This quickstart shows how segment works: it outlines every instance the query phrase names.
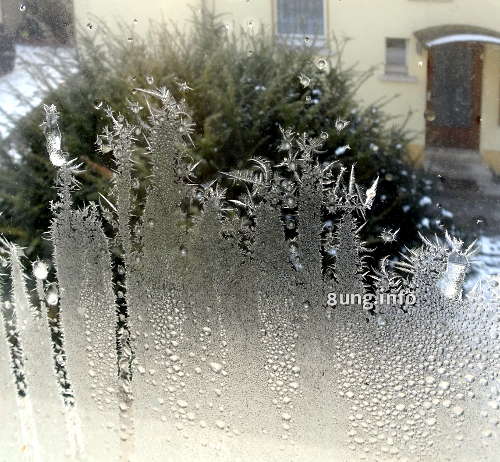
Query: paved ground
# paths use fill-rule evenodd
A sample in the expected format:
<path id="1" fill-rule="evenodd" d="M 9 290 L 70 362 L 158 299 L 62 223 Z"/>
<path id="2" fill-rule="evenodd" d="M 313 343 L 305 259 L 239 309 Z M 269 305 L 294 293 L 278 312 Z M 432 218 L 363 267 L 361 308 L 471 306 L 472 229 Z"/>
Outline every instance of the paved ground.
<path id="1" fill-rule="evenodd" d="M 500 182 L 485 164 L 481 163 L 481 158 L 479 152 L 456 150 L 442 150 L 434 149 L 427 152 L 426 170 L 440 178 L 437 201 L 441 203 L 443 207 L 453 213 L 455 222 L 458 228 L 465 230 L 473 238 L 478 239 L 479 253 L 473 263 L 474 272 L 469 282 L 468 287 L 483 276 L 500 273 Z"/>
<path id="2" fill-rule="evenodd" d="M 440 175 L 438 200 L 444 207 L 454 213 L 455 221 L 459 227 L 474 235 L 500 236 L 500 183 L 487 166 L 481 162 L 480 154 L 474 151 L 456 150 L 442 150 L 434 149 L 427 152 L 426 168 L 431 174 Z"/>

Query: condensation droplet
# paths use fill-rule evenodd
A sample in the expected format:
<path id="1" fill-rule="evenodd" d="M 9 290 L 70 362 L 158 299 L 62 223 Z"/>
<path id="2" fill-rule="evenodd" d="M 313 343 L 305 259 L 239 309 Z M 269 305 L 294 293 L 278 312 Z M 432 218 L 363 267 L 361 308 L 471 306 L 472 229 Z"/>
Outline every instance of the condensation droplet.
<path id="1" fill-rule="evenodd" d="M 54 306 L 58 304 L 59 299 L 59 295 L 57 287 L 55 285 L 51 285 L 48 289 L 46 293 L 46 301 L 48 305 Z"/>
<path id="2" fill-rule="evenodd" d="M 222 430 L 226 428 L 226 423 L 224 421 L 220 420 L 216 420 L 215 423 L 216 427 Z"/>
<path id="3" fill-rule="evenodd" d="M 54 166 L 56 167 L 60 167 L 66 164 L 66 159 L 63 154 L 62 151 L 52 151 L 49 155 L 49 159 Z"/>
<path id="4" fill-rule="evenodd" d="M 436 120 L 436 114 L 433 110 L 429 109 L 424 112 L 424 116 L 427 121 L 432 122 Z"/>
<path id="5" fill-rule="evenodd" d="M 35 278 L 40 280 L 44 280 L 47 278 L 48 274 L 48 266 L 45 262 L 37 260 L 33 264 L 33 274 Z"/>
<path id="6" fill-rule="evenodd" d="M 322 71 L 326 71 L 328 68 L 328 63 L 326 59 L 324 58 L 318 58 L 316 61 L 316 65 L 319 70 Z"/>
<path id="7" fill-rule="evenodd" d="M 221 372 L 223 368 L 222 364 L 221 364 L 217 362 L 210 362 L 209 365 L 212 371 L 216 373 L 220 373 Z"/>

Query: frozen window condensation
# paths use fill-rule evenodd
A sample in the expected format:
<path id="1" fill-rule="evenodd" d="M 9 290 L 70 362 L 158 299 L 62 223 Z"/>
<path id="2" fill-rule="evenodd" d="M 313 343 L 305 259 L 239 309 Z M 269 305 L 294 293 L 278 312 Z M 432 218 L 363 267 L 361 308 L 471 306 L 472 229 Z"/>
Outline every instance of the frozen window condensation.
<path id="1" fill-rule="evenodd" d="M 119 432 L 119 423 L 116 411 L 118 404 L 118 385 L 116 339 L 116 309 L 107 239 L 102 229 L 95 204 L 77 210 L 72 206 L 71 193 L 78 185 L 75 175 L 78 167 L 70 159 L 61 164 L 53 163 L 58 169 L 57 185 L 59 201 L 52 205 L 53 217 L 50 234 L 54 249 L 54 261 L 58 284 L 57 288 L 59 297 L 55 296 L 55 285 L 47 290 L 47 303 L 59 305 L 66 356 L 65 366 L 76 400 L 77 417 L 85 430 L 85 445 L 89 457 L 102 457 L 103 453 L 113 454 L 118 444 L 112 432 Z M 52 145 L 51 137 L 60 136 L 55 106 L 46 107 L 45 132 L 49 149 Z"/>
<path id="2" fill-rule="evenodd" d="M 15 377 L 13 373 L 12 361 L 7 334 L 11 329 L 11 323 L 6 320 L 4 303 L 0 303 L 0 385 L 2 392 L 0 395 L 0 408 L 6 423 L 0 427 L 0 445 L 6 453 L 13 454 L 21 447 L 28 444 L 24 434 L 21 433 L 20 412 L 20 404 L 19 402 L 22 398 L 18 396 L 18 392 L 15 383 Z M 3 287 L 0 285 L 0 291 L 3 297 Z"/>
<path id="3" fill-rule="evenodd" d="M 22 399 L 27 401 L 26 407 L 32 410 L 33 426 L 32 431 L 36 433 L 37 447 L 32 448 L 33 453 L 42 460 L 51 456 L 53 450 L 62 455 L 67 453 L 71 450 L 70 441 L 73 436 L 71 431 L 64 432 L 63 436 L 54 441 L 53 428 L 64 428 L 68 419 L 67 410 L 63 403 L 60 385 L 54 362 L 54 352 L 48 319 L 43 286 L 43 279 L 47 278 L 39 261 L 37 265 L 38 274 L 42 279 L 37 279 L 40 305 L 38 309 L 33 306 L 27 290 L 25 273 L 21 259 L 23 255 L 22 249 L 17 246 L 4 241 L 3 246 L 8 256 L 9 265 L 12 284 L 12 296 L 11 303 L 14 309 L 16 320 L 17 336 L 19 344 L 16 348 L 20 348 L 22 352 L 23 363 L 22 370 L 23 376 L 22 387 L 29 390 Z M 53 412 L 60 407 L 62 412 Z"/>
<path id="4" fill-rule="evenodd" d="M 111 151 L 115 162 L 115 169 L 113 173 L 112 181 L 113 187 L 111 193 L 116 203 L 116 207 L 112 205 L 108 200 L 105 205 L 110 205 L 111 210 L 108 210 L 108 217 L 115 211 L 117 216 L 116 218 L 117 228 L 116 232 L 117 242 L 123 253 L 123 257 L 126 263 L 129 265 L 132 251 L 132 237 L 130 220 L 133 207 L 132 187 L 133 183 L 133 139 L 140 132 L 138 128 L 127 121 L 122 114 L 115 114 L 108 108 L 107 114 L 112 123 L 111 128 L 106 127 L 103 134 L 98 136 L 97 144 L 101 152 L 104 154 Z M 113 223 L 115 217 L 112 216 L 108 219 Z"/>
<path id="5" fill-rule="evenodd" d="M 348 460 L 436 460 L 436 456 L 473 461 L 478 453 L 486 461 L 494 461 L 498 450 L 498 281 L 486 280 L 465 297 L 461 287 L 473 250 L 450 236 L 433 241 L 423 238 L 422 247 L 409 250 L 396 266 L 387 257 L 372 271 L 363 257 L 369 252 L 359 232 L 376 199 L 377 180 L 366 190 L 357 185 L 354 166 L 349 171 L 338 162 L 326 163 L 320 160 L 325 135 L 314 137 L 283 129 L 283 161 L 276 166 L 261 158 L 252 159 L 249 170 L 228 172 L 209 184 L 196 185 L 193 160 L 187 155 L 191 125 L 187 111 L 164 89 L 139 91 L 149 112 L 148 120 L 138 117 L 139 130 L 122 116 L 108 111 L 112 125 L 98 140 L 101 150 L 113 152 L 115 167 L 111 196 L 78 210 L 72 202 L 79 167 L 62 151 L 56 108 L 48 107 L 45 127 L 49 152 L 61 153 L 65 162 L 52 162 L 58 170 L 58 201 L 53 204 L 52 240 L 57 281 L 36 261 L 33 270 L 47 282 L 37 282 L 38 299 L 60 310 L 66 360 L 62 362 L 81 424 L 81 435 L 75 431 L 78 448 L 94 460 L 141 459 L 204 460 Z M 132 228 L 135 136 L 145 136 L 152 168 L 144 213 Z M 363 295 L 414 293 L 416 305 L 388 303 L 367 308 L 357 304 L 327 309 L 328 292 Z M 21 266 L 14 266 L 10 283 L 19 309 L 32 315 L 34 303 L 27 297 Z M 100 212 L 114 225 L 120 282 L 114 287 L 108 239 L 101 228 Z M 129 318 L 117 320 L 114 288 L 119 300 L 125 300 Z M 226 199 L 228 182 L 245 192 L 236 199 Z M 26 373 L 26 393 L 32 400 L 29 377 Z M 17 373 L 25 366 L 13 356 Z M 76 417 L 64 424 L 78 428 Z M 29 349 L 21 353 L 29 366 Z"/>

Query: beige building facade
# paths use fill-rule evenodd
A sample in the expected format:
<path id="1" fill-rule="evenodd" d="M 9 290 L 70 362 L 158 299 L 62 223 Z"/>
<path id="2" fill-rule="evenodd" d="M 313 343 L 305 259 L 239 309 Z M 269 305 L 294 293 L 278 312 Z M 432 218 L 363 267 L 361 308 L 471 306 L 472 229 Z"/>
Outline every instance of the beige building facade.
<path id="1" fill-rule="evenodd" d="M 500 1 L 494 0 L 143 0 L 74 0 L 76 22 L 82 24 L 92 21 L 95 17 L 110 23 L 121 21 L 133 24 L 139 34 L 146 31 L 150 20 L 171 20 L 188 28 L 192 8 L 208 8 L 218 13 L 225 13 L 225 22 L 246 27 L 252 25 L 256 29 L 262 25 L 275 33 L 301 42 L 306 36 L 319 45 L 319 54 L 335 56 L 335 48 L 332 34 L 341 39 L 346 36 L 351 39 L 343 55 L 345 65 L 356 64 L 360 70 L 376 67 L 375 73 L 358 92 L 358 101 L 369 103 L 385 96 L 399 95 L 386 106 L 386 111 L 405 120 L 408 111 L 413 111 L 408 127 L 418 134 L 409 148 L 411 156 L 420 162 L 430 148 L 475 152 L 479 158 L 500 174 Z"/>
<path id="2" fill-rule="evenodd" d="M 20 4 L 15 0 L 0 0 L 0 27 L 3 28 L 5 33 L 13 34 L 19 24 L 21 19 L 20 12 Z"/>

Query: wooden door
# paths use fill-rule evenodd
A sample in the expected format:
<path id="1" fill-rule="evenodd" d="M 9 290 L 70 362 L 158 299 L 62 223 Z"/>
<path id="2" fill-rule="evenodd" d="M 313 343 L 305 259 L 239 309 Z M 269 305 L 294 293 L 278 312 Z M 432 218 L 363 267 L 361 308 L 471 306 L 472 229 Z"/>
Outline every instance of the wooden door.
<path id="1" fill-rule="evenodd" d="M 482 44 L 462 42 L 435 46 L 429 49 L 428 72 L 428 82 L 426 118 L 426 145 L 433 147 L 443 147 L 478 150 L 480 141 L 481 103 L 482 73 L 482 58 L 483 48 Z"/>

